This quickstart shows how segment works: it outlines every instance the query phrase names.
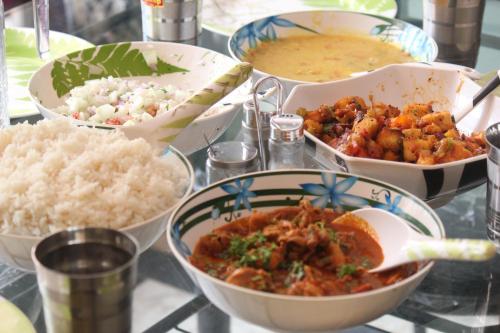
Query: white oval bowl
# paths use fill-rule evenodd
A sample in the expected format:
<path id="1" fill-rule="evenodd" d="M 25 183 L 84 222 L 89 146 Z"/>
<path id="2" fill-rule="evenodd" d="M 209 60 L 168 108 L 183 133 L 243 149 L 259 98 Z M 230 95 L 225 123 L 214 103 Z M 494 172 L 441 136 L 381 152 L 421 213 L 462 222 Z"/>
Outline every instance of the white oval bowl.
<path id="1" fill-rule="evenodd" d="M 188 185 L 183 195 L 176 204 L 167 208 L 159 214 L 145 221 L 122 228 L 118 229 L 135 237 L 139 244 L 141 253 L 148 249 L 164 232 L 169 217 L 171 213 L 177 205 L 190 195 L 194 182 L 194 173 L 191 164 L 184 155 L 174 148 L 172 146 L 165 156 L 166 159 L 171 159 L 172 163 L 184 166 L 189 180 Z M 40 236 L 21 235 L 0 233 L 0 262 L 4 263 L 15 268 L 31 272 L 36 270 L 31 258 L 31 248 L 44 238 Z"/>
<path id="2" fill-rule="evenodd" d="M 188 257 L 192 252 L 197 241 L 202 236 L 238 217 L 250 214 L 243 204 L 246 200 L 252 208 L 262 211 L 268 211 L 285 206 L 294 206 L 303 198 L 311 200 L 318 197 L 308 192 L 306 183 L 317 184 L 331 190 L 340 201 L 338 205 L 347 210 L 354 209 L 365 204 L 387 209 L 393 211 L 418 230 L 439 239 L 445 236 L 444 228 L 438 216 L 423 202 L 411 194 L 394 186 L 372 179 L 348 174 L 314 170 L 283 170 L 258 172 L 231 178 L 211 185 L 185 199 L 171 215 L 167 228 L 167 238 L 172 252 L 210 301 L 224 312 L 255 324 L 279 331 L 325 331 L 355 326 L 372 320 L 390 311 L 400 304 L 418 285 L 434 265 L 430 262 L 413 275 L 395 284 L 375 290 L 352 295 L 320 297 L 307 297 L 280 295 L 239 287 L 214 278 L 190 264 Z M 349 207 L 341 198 L 341 194 L 349 194 L 358 198 L 349 202 Z M 346 178 L 349 185 L 337 190 L 333 186 Z M 235 200 L 239 197 L 242 207 L 234 208 Z M 228 187 L 237 190 L 228 192 Z M 252 192 L 256 195 L 249 196 L 248 191 Z"/>
<path id="3" fill-rule="evenodd" d="M 166 85 L 170 84 L 180 89 L 197 91 L 202 88 L 212 80 L 223 74 L 238 62 L 225 55 L 203 48 L 184 44 L 161 42 L 131 42 L 131 49 L 138 49 L 143 55 L 154 52 L 157 57 L 170 64 L 190 70 L 187 73 L 178 72 L 160 75 L 142 76 L 126 76 L 121 72 L 113 76 L 135 80 L 141 82 L 153 82 Z M 207 111 L 207 116 L 200 115 L 171 143 L 186 155 L 206 146 L 202 133 L 211 138 L 217 137 L 227 129 L 240 107 L 233 105 L 223 105 L 228 99 L 224 99 Z M 67 55 L 49 62 L 34 73 L 29 82 L 29 92 L 32 100 L 42 115 L 48 119 L 64 116 L 54 111 L 56 107 L 64 104 L 64 100 L 67 95 L 58 96 L 55 86 L 55 79 L 52 74 L 55 61 L 65 64 L 70 60 Z M 114 128 L 120 128 L 130 139 L 138 136 L 136 126 L 123 126 L 100 124 L 78 120 L 68 117 L 75 124 L 109 129 Z M 98 45 L 94 54 L 98 54 L 99 50 L 106 47 L 125 43 Z M 152 143 L 157 144 L 145 135 L 140 135 Z M 154 122 L 156 118 L 152 118 L 149 122 Z"/>
<path id="4" fill-rule="evenodd" d="M 401 108 L 405 104 L 414 102 L 423 103 L 434 101 L 433 107 L 437 110 L 448 110 L 453 113 L 462 104 L 470 100 L 481 87 L 464 75 L 459 70 L 435 67 L 425 64 L 403 64 L 399 65 L 390 65 L 358 77 L 328 83 L 303 85 L 294 87 L 283 107 L 284 113 L 295 113 L 300 106 L 312 111 L 322 104 L 332 105 L 339 99 L 346 96 L 361 96 L 367 103 L 371 94 L 375 101 L 393 105 Z M 486 154 L 452 162 L 434 165 L 419 165 L 415 164 L 349 156 L 333 148 L 307 132 L 306 136 L 315 148 L 317 159 L 334 169 L 358 174 L 388 182 L 407 190 L 435 207 L 439 206 L 449 201 L 457 194 L 471 189 L 485 182 L 487 177 Z M 494 111 L 500 109 L 500 98 L 490 95 L 457 125 L 458 129 L 465 133 L 485 130 L 489 125 L 500 121 L 500 113 Z"/>
<path id="5" fill-rule="evenodd" d="M 397 19 L 355 12 L 328 10 L 314 10 L 312 11 L 300 11 L 265 17 L 246 24 L 233 33 L 228 42 L 229 52 L 233 58 L 243 62 L 247 49 L 258 47 L 262 42 L 281 38 L 299 35 L 330 34 L 334 32 L 354 32 L 373 36 L 381 40 L 391 42 L 397 45 L 403 50 L 409 53 L 418 61 L 434 61 L 438 53 L 437 43 L 421 29 L 409 23 Z M 309 82 L 278 77 L 284 84 L 286 94 L 288 94 L 294 86 Z M 253 73 L 254 83 L 257 79 L 273 74 L 254 69 Z"/>

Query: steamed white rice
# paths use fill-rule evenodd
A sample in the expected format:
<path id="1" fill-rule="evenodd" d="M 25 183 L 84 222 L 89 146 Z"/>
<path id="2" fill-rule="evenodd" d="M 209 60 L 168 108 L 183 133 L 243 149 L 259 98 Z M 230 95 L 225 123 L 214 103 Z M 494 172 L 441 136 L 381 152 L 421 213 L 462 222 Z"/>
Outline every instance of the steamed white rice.
<path id="1" fill-rule="evenodd" d="M 171 161 L 167 162 L 152 146 L 142 139 L 128 140 L 121 131 L 107 131 L 73 126 L 65 119 L 42 121 L 35 125 L 21 124 L 0 131 L 0 232 L 9 234 L 42 235 L 72 226 L 95 226 L 120 228 L 147 220 L 163 212 L 176 203 L 186 190 L 189 181 L 186 168 L 181 165 L 173 165 Z"/>
<path id="2" fill-rule="evenodd" d="M 141 83 L 134 80 L 109 77 L 86 81 L 83 86 L 73 88 L 65 100 L 65 104 L 55 109 L 56 112 L 75 119 L 101 124 L 132 126 L 155 117 L 172 109 L 189 98 L 194 92 L 189 90 L 182 90 L 170 85 L 161 86 L 156 82 Z"/>

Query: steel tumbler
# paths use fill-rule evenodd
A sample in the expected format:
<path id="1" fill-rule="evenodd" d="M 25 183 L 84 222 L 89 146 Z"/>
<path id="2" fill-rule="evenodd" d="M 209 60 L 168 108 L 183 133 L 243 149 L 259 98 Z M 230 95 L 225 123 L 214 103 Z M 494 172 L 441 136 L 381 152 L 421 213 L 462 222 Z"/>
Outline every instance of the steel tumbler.
<path id="1" fill-rule="evenodd" d="M 474 68 L 476 64 L 479 48 L 482 22 L 485 4 L 485 0 L 423 0 L 423 27 L 424 31 L 434 38 L 439 47 L 438 61 L 454 63 Z"/>
<path id="2" fill-rule="evenodd" d="M 159 41 L 178 42 L 195 45 L 201 32 L 201 18 L 202 0 L 141 0 L 143 39 L 147 41 Z"/>
<path id="3" fill-rule="evenodd" d="M 486 131 L 486 140 L 488 144 L 487 173 L 488 173 L 486 210 L 487 228 L 487 235 L 490 240 L 494 241 L 497 246 L 497 253 L 500 248 L 500 123 L 493 124 Z"/>
<path id="4" fill-rule="evenodd" d="M 36 266 L 38 284 L 43 300 L 45 322 L 48 332 L 61 333 L 71 332 L 94 333 L 130 332 L 131 328 L 132 292 L 136 282 L 136 270 L 139 247 L 135 240 L 129 236 L 117 230 L 98 228 L 72 228 L 50 235 L 44 239 L 32 249 L 32 257 Z"/>

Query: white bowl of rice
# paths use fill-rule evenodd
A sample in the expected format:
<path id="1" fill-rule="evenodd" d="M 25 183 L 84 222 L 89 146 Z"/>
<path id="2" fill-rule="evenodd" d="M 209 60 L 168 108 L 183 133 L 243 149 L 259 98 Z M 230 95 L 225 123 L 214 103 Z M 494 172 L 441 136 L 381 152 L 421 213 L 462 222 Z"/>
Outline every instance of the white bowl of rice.
<path id="1" fill-rule="evenodd" d="M 188 103 L 198 109 L 208 109 L 194 120 L 182 110 L 176 113 L 175 107 L 189 99 L 194 94 L 238 64 L 234 59 L 219 53 L 199 47 L 175 43 L 141 42 L 122 43 L 102 45 L 69 54 L 44 65 L 30 78 L 29 89 L 31 98 L 42 115 L 48 119 L 64 116 L 76 124 L 106 128 L 120 128 L 130 138 L 142 137 L 151 143 L 159 145 L 172 144 L 184 154 L 189 154 L 206 146 L 203 134 L 213 140 L 224 132 L 230 124 L 240 107 L 233 102 L 238 94 L 228 95 L 234 88 L 233 83 L 221 82 L 219 91 L 208 91 L 209 98 L 199 103 Z M 160 135 L 180 128 L 186 128 L 171 141 L 165 140 L 170 134 Z M 176 115 L 171 120 L 168 113 Z M 217 100 L 223 97 L 219 102 L 210 107 Z"/>
<path id="2" fill-rule="evenodd" d="M 188 196 L 193 186 L 194 174 L 189 161 L 174 147 L 163 153 L 141 138 L 130 140 L 120 131 L 106 131 L 84 127 L 76 127 L 63 118 L 55 120 L 45 120 L 34 125 L 20 124 L 0 131 L 0 261 L 20 269 L 34 271 L 30 255 L 31 248 L 44 236 L 59 230 L 74 226 L 92 226 L 114 228 L 131 234 L 138 240 L 142 252 L 150 247 L 161 235 L 165 229 L 168 216 L 179 201 Z"/>

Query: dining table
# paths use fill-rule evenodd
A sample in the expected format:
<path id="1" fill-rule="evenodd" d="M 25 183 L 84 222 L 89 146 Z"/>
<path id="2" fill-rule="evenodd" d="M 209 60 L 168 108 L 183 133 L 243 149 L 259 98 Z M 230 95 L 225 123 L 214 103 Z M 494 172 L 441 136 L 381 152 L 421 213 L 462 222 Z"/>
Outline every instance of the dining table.
<path id="1" fill-rule="evenodd" d="M 344 332 L 500 332 L 500 255 L 490 261 L 475 263 L 439 261 L 420 285 L 404 302 L 391 312 L 363 325 L 341 331 Z M 141 254 L 138 264 L 138 279 L 133 298 L 133 332 L 196 332 L 211 333 L 248 332 L 257 333 L 270 331 L 226 314 L 210 303 L 177 261 L 169 249 L 166 238 L 162 236 L 150 249 Z M 50 0 L 50 28 L 82 38 L 96 45 L 116 42 L 142 40 L 140 0 Z M 435 209 L 445 227 L 447 237 L 486 239 L 486 185 L 482 184 L 463 193 L 457 193 L 449 203 Z M 15 304 L 31 321 L 38 332 L 45 332 L 42 298 L 39 292 L 35 274 L 19 270 L 0 263 L 0 295 Z M 500 0 L 487 0 L 478 61 L 476 68 L 482 74 L 500 68 Z M 31 1 L 9 9 L 6 13 L 6 25 L 13 27 L 33 27 L 33 14 Z M 422 1 L 402 0 L 398 2 L 397 17 L 422 27 Z M 198 41 L 199 46 L 227 54 L 227 37 L 204 29 Z M 205 186 L 205 163 L 207 156 L 206 148 L 188 155 L 195 171 L 196 181 L 195 190 Z M 216 141 L 241 140 L 241 111 L 229 127 Z M 315 158 L 313 149 L 306 144 L 305 164 L 307 168 L 325 169 L 328 168 Z M 41 119 L 41 114 L 10 119 L 12 124 L 26 121 L 33 123 Z"/>

